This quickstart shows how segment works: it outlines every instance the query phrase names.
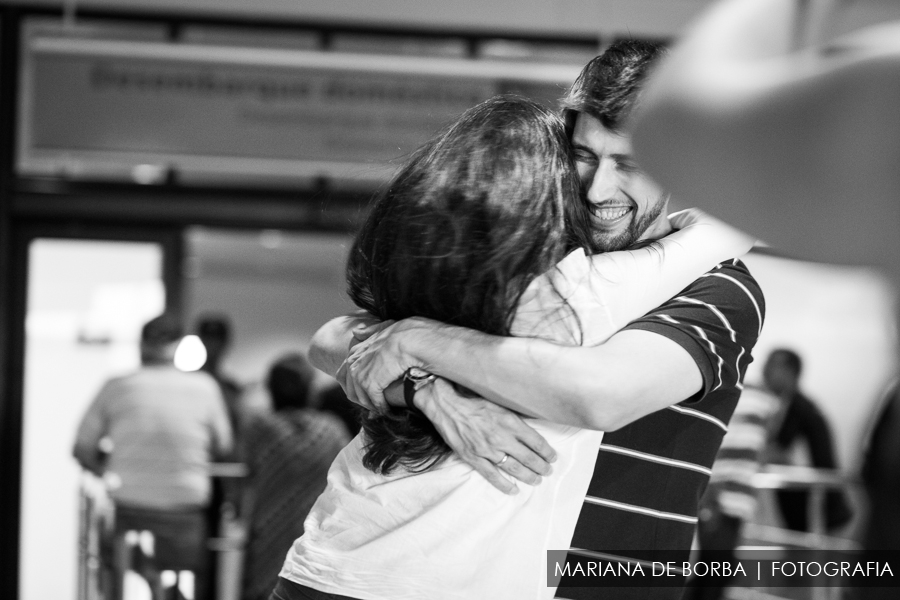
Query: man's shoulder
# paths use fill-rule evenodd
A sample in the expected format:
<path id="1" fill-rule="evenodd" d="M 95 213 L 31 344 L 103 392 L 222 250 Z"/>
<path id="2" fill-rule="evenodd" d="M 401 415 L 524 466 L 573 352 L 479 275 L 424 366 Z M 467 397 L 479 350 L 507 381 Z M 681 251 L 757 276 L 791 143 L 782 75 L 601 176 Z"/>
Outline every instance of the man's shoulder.
<path id="1" fill-rule="evenodd" d="M 222 395 L 219 385 L 211 375 L 203 371 L 183 371 L 173 366 L 154 366 L 147 368 L 143 368 L 135 374 L 129 384 L 138 385 L 144 385 L 151 389 L 155 389 L 161 386 L 168 389 L 178 390 L 195 398 L 208 398 L 221 399 Z"/>
<path id="2" fill-rule="evenodd" d="M 139 386 L 143 375 L 143 367 L 130 372 L 114 375 L 107 379 L 103 385 L 100 393 L 107 393 L 129 388 L 135 386 Z"/>
<path id="3" fill-rule="evenodd" d="M 745 314 L 748 318 L 754 317 L 760 330 L 765 317 L 765 296 L 760 286 L 746 265 L 738 259 L 731 259 L 718 265 L 698 278 L 663 306 L 673 303 L 693 303 L 699 306 L 709 306 L 726 315 L 733 314 Z"/>
<path id="4" fill-rule="evenodd" d="M 745 263 L 738 259 L 731 259 L 718 264 L 695 280 L 683 290 L 682 295 L 690 295 L 706 293 L 713 291 L 731 293 L 739 292 L 743 295 L 750 295 L 753 299 L 763 300 L 763 294 L 756 280 Z"/>
<path id="5" fill-rule="evenodd" d="M 684 317 L 692 315 L 705 315 L 716 320 L 727 319 L 733 317 L 754 322 L 756 331 L 761 329 L 765 315 L 765 299 L 761 288 L 744 263 L 736 258 L 721 263 L 695 280 L 672 298 L 633 323 L 638 323 L 649 318 L 654 319 L 677 315 Z M 674 322 L 668 317 L 668 322 Z"/>

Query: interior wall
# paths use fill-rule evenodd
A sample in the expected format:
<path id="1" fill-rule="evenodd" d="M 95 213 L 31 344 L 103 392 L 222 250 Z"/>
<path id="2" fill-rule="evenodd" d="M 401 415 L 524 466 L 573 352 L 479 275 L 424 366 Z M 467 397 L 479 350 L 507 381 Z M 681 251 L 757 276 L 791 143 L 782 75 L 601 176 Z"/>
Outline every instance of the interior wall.
<path id="1" fill-rule="evenodd" d="M 256 18 L 284 18 L 358 24 L 506 31 L 523 31 L 581 35 L 629 35 L 669 37 L 677 33 L 708 4 L 710 0 L 493 0 L 486 2 L 479 0 L 378 0 L 256 0 L 252 3 L 241 0 L 94 0 L 79 2 L 71 1 L 79 7 L 148 10 L 163 12 L 197 12 L 222 15 L 247 15 Z M 31 5 L 62 6 L 63 0 L 31 0 Z M 0 0 L 0 3 L 21 3 L 14 0 Z"/>
<path id="2" fill-rule="evenodd" d="M 272 361 L 284 352 L 305 351 L 313 334 L 325 321 L 355 309 L 345 293 L 344 266 L 351 238 L 345 235 L 331 234 L 291 233 L 271 230 L 254 232 L 201 228 L 190 229 L 186 236 L 184 298 L 187 323 L 192 325 L 198 316 L 207 313 L 222 313 L 232 321 L 233 344 L 223 363 L 223 370 L 241 383 L 248 384 L 261 380 Z"/>

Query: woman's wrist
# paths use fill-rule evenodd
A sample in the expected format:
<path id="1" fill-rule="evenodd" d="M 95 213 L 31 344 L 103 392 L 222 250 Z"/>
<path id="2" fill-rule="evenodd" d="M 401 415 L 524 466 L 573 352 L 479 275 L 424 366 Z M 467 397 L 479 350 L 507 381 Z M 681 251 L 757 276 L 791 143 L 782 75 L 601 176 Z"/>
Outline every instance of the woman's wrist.
<path id="1" fill-rule="evenodd" d="M 411 411 L 419 411 L 419 409 L 415 404 L 415 398 L 418 392 L 424 388 L 433 385 L 438 376 L 416 367 L 412 367 L 405 372 L 403 380 L 403 396 L 405 404 Z"/>

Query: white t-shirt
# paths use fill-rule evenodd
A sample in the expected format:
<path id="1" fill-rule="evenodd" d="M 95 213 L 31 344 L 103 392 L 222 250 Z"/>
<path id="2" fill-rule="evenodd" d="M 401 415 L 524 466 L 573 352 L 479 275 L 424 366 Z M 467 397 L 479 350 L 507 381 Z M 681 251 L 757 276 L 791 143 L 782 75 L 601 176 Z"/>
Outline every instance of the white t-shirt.
<path id="1" fill-rule="evenodd" d="M 552 598 L 556 588 L 547 586 L 547 550 L 567 550 L 590 481 L 603 433 L 531 419 L 529 423 L 558 452 L 552 473 L 537 486 L 520 485 L 518 495 L 504 495 L 453 454 L 431 470 L 414 474 L 401 469 L 387 476 L 368 471 L 362 464 L 364 434 L 359 435 L 337 456 L 328 474 L 328 485 L 305 520 L 305 534 L 294 543 L 279 576 L 322 591 L 369 600 L 458 600 Z M 564 344 L 599 345 L 623 326 L 669 299 L 718 262 L 748 250 L 720 229 L 709 229 L 706 224 L 687 227 L 643 249 L 588 256 L 581 250 L 571 253 L 551 271 L 533 281 L 520 301 L 513 327 L 513 335 L 547 338 Z"/>

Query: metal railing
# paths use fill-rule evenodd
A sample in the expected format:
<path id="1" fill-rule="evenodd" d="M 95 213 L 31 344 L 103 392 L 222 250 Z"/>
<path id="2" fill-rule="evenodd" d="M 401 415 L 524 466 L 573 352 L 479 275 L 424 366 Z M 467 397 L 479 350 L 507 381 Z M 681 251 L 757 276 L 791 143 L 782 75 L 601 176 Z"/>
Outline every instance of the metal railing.
<path id="1" fill-rule="evenodd" d="M 826 515 L 826 497 L 829 492 L 836 491 L 861 493 L 861 482 L 856 478 L 836 470 L 820 469 L 799 466 L 767 465 L 752 478 L 751 485 L 760 493 L 772 492 L 780 490 L 797 490 L 809 492 L 807 508 L 809 519 L 809 532 L 796 531 L 775 525 L 752 522 L 745 524 L 742 536 L 743 543 L 735 552 L 739 559 L 761 549 L 782 550 L 803 550 L 815 553 L 832 551 L 851 552 L 860 550 L 861 546 L 857 541 L 828 534 Z M 837 586 L 823 586 L 819 584 L 804 588 L 793 588 L 761 585 L 757 587 L 730 591 L 728 597 L 737 600 L 837 600 L 843 597 L 845 588 Z"/>
<path id="2" fill-rule="evenodd" d="M 78 583 L 77 600 L 125 600 L 125 575 L 133 567 L 131 559 L 136 551 L 148 553 L 147 548 L 153 546 L 152 533 L 132 531 L 117 535 L 115 531 L 115 508 L 103 479 L 85 471 L 81 478 L 79 496 L 79 530 L 77 579 Z M 217 600 L 235 600 L 239 599 L 244 542 L 243 528 L 231 503 L 226 501 L 218 507 L 218 526 L 207 540 L 207 548 L 212 554 L 212 599 Z M 165 596 L 165 590 L 178 586 L 183 597 L 193 597 L 194 583 L 193 574 L 163 572 L 161 580 L 162 591 L 150 589 L 153 597 Z M 210 476 L 219 481 L 239 481 L 247 476 L 247 466 L 240 463 L 216 463 L 211 466 Z"/>

